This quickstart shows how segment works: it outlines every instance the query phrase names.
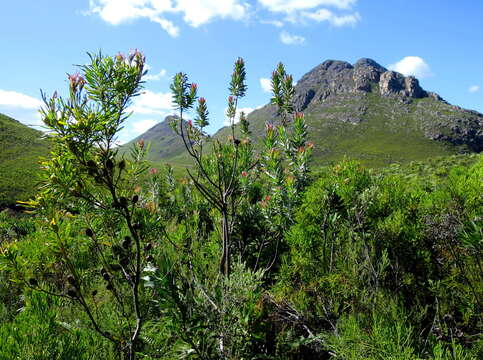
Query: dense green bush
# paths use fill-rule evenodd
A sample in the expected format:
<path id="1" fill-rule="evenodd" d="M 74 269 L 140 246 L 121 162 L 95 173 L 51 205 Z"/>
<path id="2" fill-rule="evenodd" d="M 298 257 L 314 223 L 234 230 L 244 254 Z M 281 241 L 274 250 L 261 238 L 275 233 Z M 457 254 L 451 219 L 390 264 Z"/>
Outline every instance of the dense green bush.
<path id="1" fill-rule="evenodd" d="M 482 198 L 483 158 L 479 155 L 454 157 L 403 166 L 395 165 L 374 172 L 350 160 L 309 173 L 309 162 L 312 145 L 306 142 L 307 130 L 303 116 L 292 108 L 293 84 L 281 64 L 272 76 L 273 102 L 278 108 L 281 121 L 267 124 L 264 148 L 258 155 L 251 147 L 248 121 L 242 116 L 240 132 L 232 121 L 232 136 L 224 143 L 212 143 L 203 130 L 209 119 L 205 99 L 196 97 L 198 89 L 182 72 L 175 77 L 173 87 L 180 115 L 175 125 L 196 162 L 186 178 L 174 178 L 172 168 L 150 168 L 143 158 L 146 148 L 142 141 L 135 145 L 131 154 L 120 157 L 112 143 L 126 116 L 123 111 L 142 84 L 144 57 L 137 51 L 130 58 L 93 56 L 92 63 L 83 67 L 84 76 L 71 76 L 68 100 L 54 96 L 46 101 L 45 121 L 53 130 L 53 157 L 44 164 L 43 182 L 37 198 L 27 204 L 36 208 L 35 216 L 0 213 L 0 359 L 284 359 L 475 359 L 483 357 L 482 322 Z M 238 101 L 244 93 L 244 63 L 240 58 L 235 64 L 228 101 L 230 118 L 234 118 Z M 195 122 L 184 121 L 182 115 L 199 100 Z"/>

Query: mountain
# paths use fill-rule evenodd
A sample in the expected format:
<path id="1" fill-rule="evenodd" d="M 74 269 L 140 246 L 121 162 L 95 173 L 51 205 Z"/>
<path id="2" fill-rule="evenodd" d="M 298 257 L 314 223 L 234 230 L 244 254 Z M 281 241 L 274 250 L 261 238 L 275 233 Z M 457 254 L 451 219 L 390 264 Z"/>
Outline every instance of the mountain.
<path id="1" fill-rule="evenodd" d="M 22 124 L 18 121 L 4 115 L 0 114 L 0 208 L 14 205 L 17 200 L 25 200 L 33 195 L 39 169 L 39 157 L 46 156 L 49 152 L 49 148 L 47 140 L 43 139 L 43 133 Z"/>
<path id="2" fill-rule="evenodd" d="M 296 83 L 294 100 L 296 109 L 305 113 L 311 141 L 315 144 L 314 161 L 321 164 L 339 160 L 345 156 L 358 159 L 370 166 L 382 166 L 389 163 L 410 161 L 463 152 L 480 152 L 483 148 L 483 115 L 475 111 L 466 110 L 448 103 L 437 94 L 422 89 L 417 79 L 411 76 L 406 77 L 399 73 L 388 70 L 371 59 L 361 59 L 353 65 L 347 62 L 334 60 L 327 60 L 307 73 Z M 266 122 L 277 122 L 275 107 L 269 104 L 247 115 L 256 143 L 263 137 Z M 174 161 L 185 158 L 178 146 L 171 149 L 165 148 L 161 156 L 152 155 L 152 159 Z M 229 134 L 229 128 L 221 128 L 213 138 L 226 138 Z M 151 135 L 154 128 L 139 137 L 146 139 Z"/>
<path id="3" fill-rule="evenodd" d="M 171 121 L 177 120 L 175 116 L 167 116 L 162 122 L 155 125 L 142 134 L 121 147 L 121 153 L 128 151 L 129 147 L 133 144 L 143 139 L 150 147 L 147 157 L 148 160 L 155 161 L 170 159 L 182 154 L 185 150 L 185 149 L 182 139 L 173 130 L 170 125 Z"/>

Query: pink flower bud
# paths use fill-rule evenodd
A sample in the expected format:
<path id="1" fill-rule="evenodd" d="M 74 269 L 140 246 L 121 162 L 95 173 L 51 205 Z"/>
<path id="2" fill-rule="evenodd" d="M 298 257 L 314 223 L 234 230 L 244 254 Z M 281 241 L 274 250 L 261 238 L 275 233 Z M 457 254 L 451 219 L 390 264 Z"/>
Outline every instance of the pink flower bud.
<path id="1" fill-rule="evenodd" d="M 305 148 L 306 147 L 303 146 L 299 147 L 298 152 L 300 153 L 304 153 L 305 152 Z"/>
<path id="2" fill-rule="evenodd" d="M 191 91 L 196 91 L 197 89 L 197 84 L 196 83 L 192 83 L 191 86 Z"/>
<path id="3" fill-rule="evenodd" d="M 140 139 L 137 143 L 141 149 L 144 149 L 145 143 L 144 139 Z"/>
<path id="4" fill-rule="evenodd" d="M 188 120 L 187 123 L 189 127 L 192 127 L 193 125 L 192 120 Z"/>
<path id="5" fill-rule="evenodd" d="M 312 142 L 308 142 L 310 143 L 307 143 L 307 148 L 312 149 L 314 148 L 314 144 Z"/>
<path id="6" fill-rule="evenodd" d="M 206 101 L 204 97 L 202 97 L 198 99 L 199 104 L 201 105 L 206 103 Z"/>
<path id="7" fill-rule="evenodd" d="M 233 104 L 234 103 L 234 99 L 233 96 L 229 96 L 228 98 L 228 102 L 229 104 Z"/>
<path id="8" fill-rule="evenodd" d="M 266 202 L 270 201 L 271 198 L 268 194 L 265 198 L 265 201 L 268 201 Z"/>
<path id="9" fill-rule="evenodd" d="M 78 73 L 74 73 L 76 74 L 68 74 L 68 78 L 70 83 L 70 87 L 72 88 L 75 93 L 79 87 L 80 89 L 84 86 L 85 82 L 84 78 Z"/>
<path id="10" fill-rule="evenodd" d="M 274 127 L 275 126 L 271 123 L 266 123 L 266 130 L 269 131 L 273 131 Z"/>
<path id="11" fill-rule="evenodd" d="M 241 177 L 247 177 L 248 175 L 249 174 L 245 171 L 242 171 L 241 175 L 243 176 Z"/>
<path id="12" fill-rule="evenodd" d="M 116 59 L 120 62 L 124 62 L 125 60 L 125 55 L 120 52 L 119 52 L 116 57 Z"/>
<path id="13" fill-rule="evenodd" d="M 158 169 L 156 168 L 151 168 L 149 172 L 151 175 L 155 175 L 158 171 Z"/>

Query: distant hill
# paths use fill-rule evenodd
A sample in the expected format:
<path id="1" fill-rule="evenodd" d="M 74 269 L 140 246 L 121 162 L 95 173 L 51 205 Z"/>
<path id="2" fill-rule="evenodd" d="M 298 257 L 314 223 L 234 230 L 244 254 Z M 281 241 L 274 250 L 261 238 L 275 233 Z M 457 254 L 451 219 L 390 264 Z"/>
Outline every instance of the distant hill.
<path id="1" fill-rule="evenodd" d="M 152 161 L 160 161 L 172 158 L 182 154 L 185 150 L 185 148 L 181 138 L 173 131 L 169 123 L 177 118 L 174 116 L 168 116 L 161 122 L 152 127 L 142 134 L 121 147 L 121 153 L 128 151 L 129 147 L 133 144 L 141 140 L 144 140 L 146 144 L 149 144 L 150 148 L 147 158 Z"/>
<path id="2" fill-rule="evenodd" d="M 39 157 L 48 155 L 49 150 L 48 141 L 42 138 L 43 133 L 22 124 L 18 121 L 4 115 L 0 114 L 0 208 L 14 205 L 17 200 L 25 200 L 34 194 L 34 189 L 35 185 L 38 180 L 37 176 L 39 169 Z"/>
<path id="3" fill-rule="evenodd" d="M 475 111 L 466 110 L 448 103 L 435 93 L 427 91 L 421 88 L 417 79 L 411 76 L 406 77 L 399 73 L 388 70 L 371 59 L 361 59 L 352 65 L 343 61 L 327 60 L 310 71 L 299 80 L 296 86 L 295 105 L 297 110 L 305 113 L 309 130 L 310 140 L 315 144 L 314 161 L 320 165 L 339 160 L 345 156 L 357 159 L 370 166 L 381 166 L 395 162 L 406 162 L 465 152 L 480 152 L 483 148 L 483 115 Z M 151 160 L 187 163 L 187 159 L 180 139 L 167 125 L 165 120 L 137 138 L 152 142 Z M 256 143 L 263 137 L 266 122 L 277 122 L 275 106 L 267 105 L 247 115 Z M 217 138 L 226 138 L 229 134 L 229 128 L 222 128 L 212 137 Z"/>

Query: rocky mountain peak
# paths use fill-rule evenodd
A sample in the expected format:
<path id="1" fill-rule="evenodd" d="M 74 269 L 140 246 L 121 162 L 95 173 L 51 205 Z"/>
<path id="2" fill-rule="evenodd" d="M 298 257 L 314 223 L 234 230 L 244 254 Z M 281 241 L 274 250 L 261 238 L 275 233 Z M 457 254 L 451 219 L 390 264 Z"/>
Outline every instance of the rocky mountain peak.
<path id="1" fill-rule="evenodd" d="M 368 58 L 361 58 L 353 65 L 345 61 L 331 60 L 327 60 L 317 66 L 302 77 L 298 83 L 296 89 L 296 105 L 299 110 L 303 110 L 309 106 L 312 102 L 323 102 L 328 98 L 343 93 L 361 93 L 378 92 L 381 96 L 397 97 L 406 102 L 412 99 L 421 98 L 430 96 L 437 100 L 443 100 L 436 94 L 427 92 L 421 88 L 418 81 L 415 77 L 411 76 L 406 77 L 398 72 L 388 70 L 373 60 Z"/>
<path id="2" fill-rule="evenodd" d="M 364 67 L 370 67 L 375 69 L 381 72 L 384 72 L 388 70 L 382 66 L 375 61 L 371 59 L 367 58 L 362 58 L 358 60 L 354 65 L 355 68 Z"/>

